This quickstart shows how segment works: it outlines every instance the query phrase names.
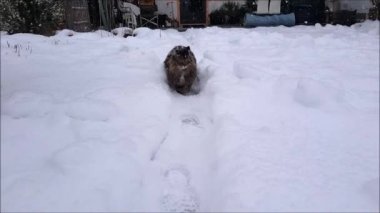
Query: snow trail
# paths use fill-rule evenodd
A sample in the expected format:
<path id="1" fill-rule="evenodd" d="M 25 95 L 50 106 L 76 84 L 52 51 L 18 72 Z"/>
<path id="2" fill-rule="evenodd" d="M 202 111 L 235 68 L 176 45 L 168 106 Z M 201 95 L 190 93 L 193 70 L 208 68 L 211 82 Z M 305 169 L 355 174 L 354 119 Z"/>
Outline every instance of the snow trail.
<path id="1" fill-rule="evenodd" d="M 202 197 L 207 189 L 209 182 L 210 153 L 212 144 L 211 140 L 213 128 L 212 118 L 210 112 L 210 106 L 212 106 L 212 99 L 202 94 L 183 96 L 173 92 L 171 111 L 167 133 L 157 148 L 152 155 L 151 162 L 163 168 L 163 179 L 164 185 L 162 189 L 161 204 L 162 211 L 172 211 L 179 212 L 188 211 L 192 212 L 197 211 L 202 211 L 204 205 L 208 203 L 206 197 Z"/>

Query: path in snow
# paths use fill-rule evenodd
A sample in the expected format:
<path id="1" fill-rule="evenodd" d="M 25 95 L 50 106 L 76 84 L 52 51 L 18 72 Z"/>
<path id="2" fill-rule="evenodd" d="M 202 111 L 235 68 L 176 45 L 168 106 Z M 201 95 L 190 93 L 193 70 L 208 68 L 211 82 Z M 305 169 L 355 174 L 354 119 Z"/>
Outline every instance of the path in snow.
<path id="1" fill-rule="evenodd" d="M 211 99 L 207 96 L 201 94 L 186 96 L 182 96 L 173 92 L 171 111 L 167 133 L 157 147 L 153 151 L 151 157 L 151 163 L 163 168 L 162 177 L 164 183 L 160 200 L 162 211 L 173 211 L 177 212 L 190 211 L 192 212 L 202 210 L 207 202 L 207 192 L 209 188 L 211 174 L 209 174 L 210 168 L 210 156 L 212 152 L 212 141 L 213 121 L 210 112 Z"/>

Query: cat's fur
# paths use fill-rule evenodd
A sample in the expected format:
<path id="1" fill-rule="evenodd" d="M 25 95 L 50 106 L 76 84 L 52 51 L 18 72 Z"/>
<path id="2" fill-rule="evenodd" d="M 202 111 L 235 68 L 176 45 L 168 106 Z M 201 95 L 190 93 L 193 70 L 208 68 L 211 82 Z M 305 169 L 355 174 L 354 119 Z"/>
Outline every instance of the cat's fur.
<path id="1" fill-rule="evenodd" d="M 190 49 L 190 47 L 180 46 L 175 46 L 169 53 L 166 58 L 164 62 L 167 80 L 170 87 L 175 90 L 179 93 L 184 95 L 189 93 L 193 84 L 197 77 L 197 72 L 196 59 L 193 53 Z"/>

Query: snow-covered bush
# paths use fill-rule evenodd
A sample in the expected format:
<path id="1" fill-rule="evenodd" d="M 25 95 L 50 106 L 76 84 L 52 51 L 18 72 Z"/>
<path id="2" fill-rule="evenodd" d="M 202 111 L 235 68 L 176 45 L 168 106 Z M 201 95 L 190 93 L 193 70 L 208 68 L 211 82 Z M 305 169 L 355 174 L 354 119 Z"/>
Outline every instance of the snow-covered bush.
<path id="1" fill-rule="evenodd" d="M 2 0 L 0 3 L 0 23 L 2 31 L 6 31 L 11 34 L 16 33 L 32 33 L 43 34 L 47 35 L 52 34 L 55 29 L 57 29 L 58 25 L 63 22 L 64 13 L 63 6 L 63 1 L 49 0 Z"/>

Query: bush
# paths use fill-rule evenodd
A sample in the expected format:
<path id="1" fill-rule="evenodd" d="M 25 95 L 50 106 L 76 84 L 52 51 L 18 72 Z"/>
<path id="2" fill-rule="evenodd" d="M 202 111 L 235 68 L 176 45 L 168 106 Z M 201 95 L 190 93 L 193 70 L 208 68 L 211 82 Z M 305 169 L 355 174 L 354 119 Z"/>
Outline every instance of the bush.
<path id="1" fill-rule="evenodd" d="M 236 3 L 232 2 L 227 2 L 222 5 L 221 8 L 210 13 L 210 24 L 212 25 L 233 24 L 241 24 L 243 20 L 244 16 L 247 11 L 247 7 L 243 6 L 243 7 Z"/>
<path id="2" fill-rule="evenodd" d="M 1 12 L 0 15 L 0 23 L 2 31 L 6 31 L 11 34 L 18 33 L 33 33 L 38 34 L 49 35 L 53 34 L 56 29 L 58 29 L 59 24 L 63 22 L 64 14 L 63 5 L 63 1 L 49 0 L 1 0 L 0 3 Z"/>
<path id="3" fill-rule="evenodd" d="M 214 11 L 209 14 L 210 18 L 210 24 L 213 25 L 220 25 L 225 24 L 225 14 L 220 10 L 216 10 Z"/>

